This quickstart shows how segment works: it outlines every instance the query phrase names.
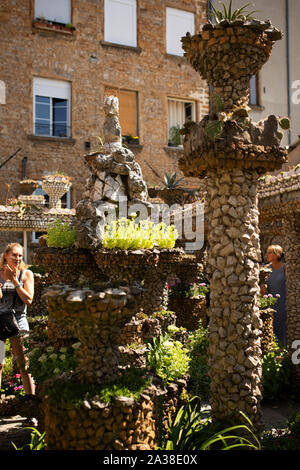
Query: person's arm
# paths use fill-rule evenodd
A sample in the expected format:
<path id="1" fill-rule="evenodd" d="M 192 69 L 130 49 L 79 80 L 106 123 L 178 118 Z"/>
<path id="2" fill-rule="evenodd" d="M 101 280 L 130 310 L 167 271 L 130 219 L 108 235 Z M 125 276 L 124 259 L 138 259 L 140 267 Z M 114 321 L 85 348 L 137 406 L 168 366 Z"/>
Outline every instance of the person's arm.
<path id="1" fill-rule="evenodd" d="M 3 296 L 3 292 L 2 289 L 3 285 L 4 284 L 0 283 L 0 300 L 1 300 Z"/>
<path id="2" fill-rule="evenodd" d="M 33 299 L 34 291 L 34 277 L 32 271 L 28 270 L 25 270 L 24 275 L 24 283 L 23 288 L 19 283 L 19 282 L 17 278 L 17 273 L 14 271 L 7 265 L 8 270 L 10 271 L 9 278 L 16 288 L 16 291 L 18 295 L 24 304 L 29 305 L 31 305 Z"/>

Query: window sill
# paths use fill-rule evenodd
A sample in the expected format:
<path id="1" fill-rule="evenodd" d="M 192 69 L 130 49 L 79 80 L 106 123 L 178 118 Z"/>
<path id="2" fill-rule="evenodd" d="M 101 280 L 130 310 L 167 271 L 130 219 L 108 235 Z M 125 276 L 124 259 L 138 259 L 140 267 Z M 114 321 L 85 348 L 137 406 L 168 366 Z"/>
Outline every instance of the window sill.
<path id="1" fill-rule="evenodd" d="M 37 22 L 39 21 L 34 21 L 32 25 L 34 31 L 43 31 L 56 33 L 65 35 L 70 36 L 74 36 L 74 34 L 75 30 L 61 26 L 60 27 L 53 25 Z"/>
<path id="2" fill-rule="evenodd" d="M 104 47 L 111 47 L 115 48 L 128 50 L 133 52 L 140 53 L 142 52 L 142 49 L 139 47 L 132 46 L 113 43 L 105 41 L 100 41 L 100 44 Z"/>
<path id="3" fill-rule="evenodd" d="M 171 59 L 176 59 L 180 61 L 181 62 L 187 62 L 187 60 L 185 56 L 175 55 L 176 54 L 165 53 L 165 57 Z"/>
<path id="4" fill-rule="evenodd" d="M 76 143 L 76 139 L 74 139 L 70 137 L 59 137 L 43 136 L 39 136 L 32 134 L 28 135 L 27 136 L 28 139 L 33 141 L 48 142 L 56 142 L 69 144 L 73 145 Z"/>
<path id="5" fill-rule="evenodd" d="M 184 149 L 183 146 L 165 146 L 163 147 L 166 152 L 170 154 L 179 154 L 183 153 Z"/>
<path id="6" fill-rule="evenodd" d="M 133 151 L 136 150 L 136 151 L 140 151 L 142 150 L 144 146 L 142 144 L 126 143 L 126 142 L 122 144 L 127 146 L 125 147 L 127 147 Z"/>
<path id="7" fill-rule="evenodd" d="M 265 107 L 264 106 L 256 105 L 249 104 L 249 105 L 251 109 L 251 110 L 256 111 L 264 111 L 265 109 Z"/>

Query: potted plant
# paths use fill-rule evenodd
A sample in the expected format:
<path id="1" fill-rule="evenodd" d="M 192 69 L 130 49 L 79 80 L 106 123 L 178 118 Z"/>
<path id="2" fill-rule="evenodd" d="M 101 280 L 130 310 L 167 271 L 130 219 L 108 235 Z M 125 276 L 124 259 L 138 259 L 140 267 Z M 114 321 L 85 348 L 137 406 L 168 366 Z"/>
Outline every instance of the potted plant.
<path id="1" fill-rule="evenodd" d="M 167 204 L 171 205 L 175 203 L 182 204 L 184 200 L 184 189 L 180 187 L 180 183 L 184 178 L 178 179 L 176 172 L 170 173 L 166 172 L 163 179 L 164 187 L 158 192 L 158 196 L 162 198 Z"/>

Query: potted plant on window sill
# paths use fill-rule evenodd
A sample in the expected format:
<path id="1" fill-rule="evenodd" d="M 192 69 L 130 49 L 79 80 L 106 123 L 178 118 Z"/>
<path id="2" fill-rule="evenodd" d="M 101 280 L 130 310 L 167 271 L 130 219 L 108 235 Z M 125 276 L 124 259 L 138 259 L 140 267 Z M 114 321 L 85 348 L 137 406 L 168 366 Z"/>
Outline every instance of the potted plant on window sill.
<path id="1" fill-rule="evenodd" d="M 58 30 L 67 33 L 72 33 L 75 29 L 75 27 L 70 23 L 65 24 L 53 21 L 47 20 L 46 19 L 41 17 L 42 18 L 35 18 L 33 22 L 33 26 L 38 29 L 49 30 Z"/>
<path id="2" fill-rule="evenodd" d="M 139 145 L 139 137 L 137 136 L 128 135 L 124 135 L 123 137 L 122 135 L 122 143 L 125 143 L 131 145 Z"/>

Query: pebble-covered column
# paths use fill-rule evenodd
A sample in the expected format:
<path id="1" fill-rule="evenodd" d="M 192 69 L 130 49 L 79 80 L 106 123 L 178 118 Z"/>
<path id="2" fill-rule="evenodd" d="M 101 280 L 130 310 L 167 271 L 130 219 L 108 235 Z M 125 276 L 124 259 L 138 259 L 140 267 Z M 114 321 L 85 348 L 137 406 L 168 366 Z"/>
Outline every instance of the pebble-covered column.
<path id="1" fill-rule="evenodd" d="M 210 366 L 212 419 L 228 425 L 243 420 L 239 412 L 244 412 L 259 429 L 261 413 L 260 407 L 262 370 L 261 365 L 261 334 L 262 324 L 258 307 L 260 249 L 257 200 L 257 180 L 263 174 L 280 168 L 286 157 L 286 150 L 279 145 L 283 134 L 278 127 L 289 124 L 272 115 L 257 124 L 250 120 L 248 102 L 250 80 L 269 58 L 274 40 L 281 39 L 281 33 L 272 26 L 270 21 L 247 20 L 243 18 L 237 21 L 222 21 L 215 25 L 210 24 L 204 25 L 200 33 L 193 35 L 187 34 L 182 40 L 185 55 L 195 70 L 213 86 L 213 98 L 214 106 L 210 113 L 197 123 L 191 122 L 184 125 L 184 157 L 179 160 L 179 165 L 185 176 L 204 178 L 207 186 L 206 211 L 208 240 L 207 267 L 210 284 L 209 333 L 209 356 Z"/>
<path id="2" fill-rule="evenodd" d="M 212 399 L 211 403 L 213 416 L 217 419 L 221 419 L 238 410 L 242 411 L 252 418 L 258 419 L 260 415 L 261 381 L 262 371 L 260 363 L 261 351 L 260 345 L 261 323 L 257 298 L 258 286 L 260 251 L 258 229 L 258 216 L 256 192 L 257 172 L 234 169 L 226 171 L 223 169 L 208 173 L 207 184 L 207 214 L 209 227 L 208 236 L 209 247 L 207 262 L 211 270 L 210 325 L 210 341 L 209 350 Z"/>
<path id="3" fill-rule="evenodd" d="M 300 265 L 299 258 L 300 236 L 300 216 L 296 208 L 283 217 L 284 236 L 285 246 L 286 276 L 286 300 L 287 322 L 287 326 L 288 346 L 293 360 L 292 375 L 292 384 L 294 392 L 299 394 L 300 386 L 300 366 L 299 362 L 300 354 L 296 352 L 300 350 L 300 315 L 299 311 L 300 301 Z"/>

